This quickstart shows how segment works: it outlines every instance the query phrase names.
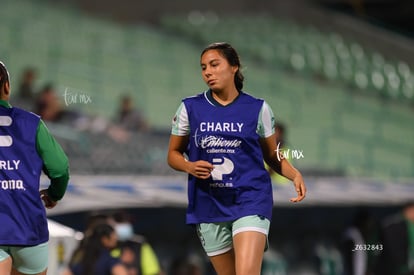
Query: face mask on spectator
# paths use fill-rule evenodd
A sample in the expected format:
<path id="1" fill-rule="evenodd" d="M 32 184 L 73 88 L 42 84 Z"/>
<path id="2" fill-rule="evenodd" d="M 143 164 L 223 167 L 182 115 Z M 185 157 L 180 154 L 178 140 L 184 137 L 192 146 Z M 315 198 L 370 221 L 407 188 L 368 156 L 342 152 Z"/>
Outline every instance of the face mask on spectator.
<path id="1" fill-rule="evenodd" d="M 120 223 L 115 226 L 115 230 L 118 236 L 118 238 L 120 241 L 124 241 L 129 239 L 133 237 L 133 228 L 131 224 L 127 223 Z"/>

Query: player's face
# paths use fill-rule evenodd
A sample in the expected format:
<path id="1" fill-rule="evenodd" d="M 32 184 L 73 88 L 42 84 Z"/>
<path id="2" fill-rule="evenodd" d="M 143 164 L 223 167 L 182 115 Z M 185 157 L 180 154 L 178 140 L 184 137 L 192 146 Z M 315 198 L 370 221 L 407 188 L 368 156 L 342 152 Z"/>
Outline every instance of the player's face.
<path id="1" fill-rule="evenodd" d="M 222 56 L 218 50 L 208 50 L 202 55 L 201 59 L 201 63 L 202 77 L 205 82 L 209 88 L 215 91 L 225 90 L 227 88 L 232 88 L 235 86 L 234 81 L 234 76 L 237 71 L 238 67 L 236 66 L 231 66 L 226 59 Z"/>

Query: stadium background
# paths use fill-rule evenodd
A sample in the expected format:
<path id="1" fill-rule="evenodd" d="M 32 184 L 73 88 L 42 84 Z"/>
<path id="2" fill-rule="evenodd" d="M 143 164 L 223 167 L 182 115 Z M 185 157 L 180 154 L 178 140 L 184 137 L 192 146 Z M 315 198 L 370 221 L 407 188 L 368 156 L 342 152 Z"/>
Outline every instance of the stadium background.
<path id="1" fill-rule="evenodd" d="M 82 232 L 88 214 L 92 211 L 122 208 L 133 213 L 135 230 L 147 237 L 158 253 L 165 270 L 175 257 L 197 257 L 203 261 L 206 275 L 209 269 L 193 230 L 185 225 L 185 176 L 171 170 L 165 163 L 170 121 L 181 98 L 197 93 L 205 88 L 199 73 L 199 55 L 202 48 L 213 41 L 229 41 L 240 52 L 246 78 L 245 90 L 268 101 L 277 116 L 288 128 L 288 147 L 303 151 L 304 158 L 292 161 L 304 173 L 309 191 L 307 199 L 299 205 L 288 204 L 288 197 L 293 196 L 291 185 L 274 184 L 275 208 L 270 237 L 271 246 L 277 254 L 273 258 L 281 274 L 299 274 L 303 271 L 319 274 L 339 274 L 341 262 L 336 246 L 341 234 L 359 210 L 364 209 L 379 221 L 386 216 L 395 212 L 406 202 L 414 198 L 414 129 L 413 125 L 414 83 L 413 6 L 409 1 L 208 1 L 92 1 L 53 1 L 3 0 L 0 12 L 0 52 L 12 75 L 12 84 L 15 88 L 24 67 L 33 66 L 38 70 L 38 83 L 53 82 L 67 108 L 84 114 L 89 119 L 72 125 L 48 123 L 50 129 L 63 145 L 70 158 L 72 177 L 67 195 L 58 208 L 49 212 L 49 217 Z M 151 127 L 151 131 L 132 133 L 125 139 L 116 138 L 105 129 L 115 115 L 119 96 L 127 92 L 132 94 L 136 106 L 143 111 Z M 78 96 L 68 104 L 68 93 Z"/>

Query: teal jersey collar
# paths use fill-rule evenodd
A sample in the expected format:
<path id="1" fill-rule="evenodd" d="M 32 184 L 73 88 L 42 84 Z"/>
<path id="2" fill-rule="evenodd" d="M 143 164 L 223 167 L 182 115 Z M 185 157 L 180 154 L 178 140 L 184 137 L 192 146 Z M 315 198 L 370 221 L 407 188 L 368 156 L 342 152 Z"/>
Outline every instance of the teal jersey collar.
<path id="1" fill-rule="evenodd" d="M 0 106 L 6 107 L 7 108 L 11 108 L 12 107 L 9 102 L 4 100 L 0 100 Z"/>

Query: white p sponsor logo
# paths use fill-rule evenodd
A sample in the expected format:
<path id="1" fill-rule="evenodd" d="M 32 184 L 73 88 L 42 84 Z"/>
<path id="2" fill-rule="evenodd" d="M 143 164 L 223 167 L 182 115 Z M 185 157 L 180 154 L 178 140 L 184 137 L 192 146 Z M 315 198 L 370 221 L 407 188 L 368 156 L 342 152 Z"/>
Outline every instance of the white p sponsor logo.
<path id="1" fill-rule="evenodd" d="M 214 169 L 211 173 L 213 180 L 223 180 L 223 174 L 230 174 L 234 169 L 234 165 L 232 161 L 229 159 L 224 157 L 222 158 L 215 158 L 211 161 L 214 165 Z"/>
<path id="2" fill-rule="evenodd" d="M 12 137 L 8 135 L 0 135 L 0 147 L 9 147 L 12 145 L 13 141 Z M 12 118 L 8 116 L 0 116 L 0 127 L 6 126 L 10 126 L 12 123 Z"/>

